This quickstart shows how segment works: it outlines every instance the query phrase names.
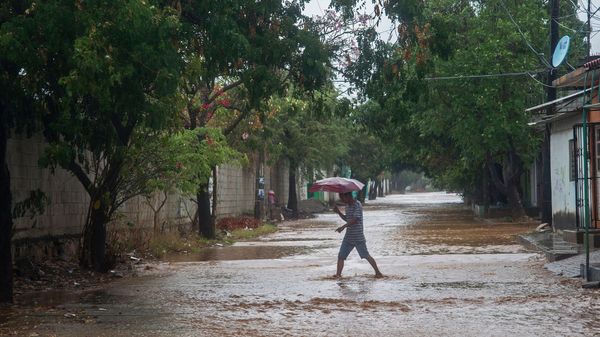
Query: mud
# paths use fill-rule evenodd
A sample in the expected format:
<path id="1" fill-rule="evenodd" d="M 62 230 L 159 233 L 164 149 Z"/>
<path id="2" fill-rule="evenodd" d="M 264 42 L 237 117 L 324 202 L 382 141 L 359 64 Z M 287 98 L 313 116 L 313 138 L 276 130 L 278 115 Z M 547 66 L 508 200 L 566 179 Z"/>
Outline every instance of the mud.
<path id="1" fill-rule="evenodd" d="M 581 289 L 579 280 L 559 278 L 543 269 L 543 258 L 537 253 L 526 250 L 516 243 L 515 235 L 532 229 L 526 225 L 482 223 L 476 220 L 455 195 L 442 193 L 389 196 L 364 205 L 365 234 L 370 252 L 386 277 L 376 280 L 369 264 L 353 252 L 346 262 L 343 277 L 334 279 L 337 252 L 342 236 L 333 230 L 343 222 L 334 214 L 326 213 L 312 219 L 283 223 L 278 232 L 255 241 L 242 243 L 190 258 L 185 261 L 158 265 L 150 276 L 119 281 L 105 289 L 85 294 L 55 295 L 52 302 L 39 301 L 0 310 L 0 335 L 43 336 L 344 336 L 352 335 L 383 336 L 591 336 L 600 331 L 600 301 L 597 291 Z"/>

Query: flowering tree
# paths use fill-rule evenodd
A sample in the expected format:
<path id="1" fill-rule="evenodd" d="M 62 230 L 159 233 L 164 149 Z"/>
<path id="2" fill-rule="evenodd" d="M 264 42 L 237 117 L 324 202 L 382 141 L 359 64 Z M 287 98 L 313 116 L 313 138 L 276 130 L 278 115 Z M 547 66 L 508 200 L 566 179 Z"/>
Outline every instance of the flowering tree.
<path id="1" fill-rule="evenodd" d="M 283 90 L 285 81 L 293 81 L 306 90 L 317 88 L 325 81 L 327 73 L 328 52 L 301 13 L 303 1 L 251 1 L 247 0 L 227 1 L 178 1 L 175 6 L 180 11 L 186 34 L 181 56 L 187 68 L 182 81 L 182 88 L 186 103 L 184 118 L 186 127 L 192 130 L 199 127 L 212 126 L 220 128 L 225 136 L 230 135 L 242 121 L 264 113 L 263 105 L 270 96 Z M 209 183 L 208 178 L 198 185 L 197 193 L 199 229 L 202 236 L 213 237 L 215 233 L 214 220 L 217 201 L 213 195 L 213 210 L 210 209 Z"/>

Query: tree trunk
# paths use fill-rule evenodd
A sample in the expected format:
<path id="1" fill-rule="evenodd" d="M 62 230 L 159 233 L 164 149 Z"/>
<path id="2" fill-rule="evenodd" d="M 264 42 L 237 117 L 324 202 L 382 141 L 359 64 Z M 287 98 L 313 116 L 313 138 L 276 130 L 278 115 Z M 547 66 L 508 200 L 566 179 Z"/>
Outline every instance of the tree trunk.
<path id="1" fill-rule="evenodd" d="M 488 166 L 491 180 L 499 191 L 506 196 L 508 204 L 510 208 L 514 221 L 523 218 L 526 214 L 523 206 L 519 189 L 519 181 L 522 170 L 522 163 L 518 154 L 514 151 L 510 151 L 505 156 L 502 166 L 502 180 L 498 175 L 496 168 L 490 156 L 488 155 L 486 162 Z"/>
<path id="2" fill-rule="evenodd" d="M 164 191 L 160 191 L 157 197 L 159 203 L 157 207 L 153 207 L 153 200 L 149 199 L 146 199 L 148 204 L 152 210 L 153 212 L 153 228 L 154 234 L 158 234 L 164 232 L 164 226 L 160 226 L 160 213 L 166 202 L 168 198 L 168 192 Z M 164 197 L 161 201 L 160 197 L 160 193 L 163 193 Z"/>
<path id="3" fill-rule="evenodd" d="M 298 215 L 298 202 L 296 186 L 296 172 L 297 168 L 296 165 L 290 162 L 288 184 L 289 182 L 289 188 L 288 203 L 287 208 L 292 209 L 292 216 L 297 219 Z"/>
<path id="4" fill-rule="evenodd" d="M 200 186 L 197 195 L 198 209 L 197 213 L 198 217 L 199 231 L 200 235 L 206 238 L 210 239 L 214 239 L 216 235 L 214 220 L 211 214 L 210 199 L 210 194 L 208 188 L 209 184 L 208 180 Z"/>
<path id="5" fill-rule="evenodd" d="M 481 187 L 482 191 L 481 191 L 483 202 L 483 216 L 487 217 L 490 213 L 490 174 L 486 163 L 483 166 L 483 172 L 481 180 Z"/>
<path id="6" fill-rule="evenodd" d="M 85 225 L 82 243 L 80 249 L 81 254 L 80 258 L 80 262 L 83 266 L 91 268 L 96 271 L 104 273 L 108 271 L 108 265 L 106 257 L 106 225 L 109 221 L 108 208 L 104 204 L 96 208 L 94 198 L 92 198 L 89 215 Z"/>
<path id="7" fill-rule="evenodd" d="M 521 194 L 520 196 L 519 188 L 518 179 L 512 179 L 509 183 L 507 187 L 507 193 L 506 195 L 508 204 L 511 209 L 513 220 L 519 220 L 525 217 L 526 213 L 522 203 Z"/>
<path id="8" fill-rule="evenodd" d="M 6 122 L 2 120 L 0 115 L 0 303 L 12 303 L 13 299 L 13 275 L 11 246 L 12 230 L 12 217 L 11 213 L 12 201 L 12 197 L 10 187 L 10 173 L 6 162 L 8 131 Z M 1 110 L 0 113 L 5 114 Z"/>
<path id="9" fill-rule="evenodd" d="M 78 177 L 81 183 L 85 186 L 90 196 L 90 204 L 80 248 L 80 262 L 82 266 L 91 268 L 96 271 L 104 273 L 108 271 L 114 261 L 109 264 L 107 259 L 106 250 L 106 227 L 111 218 L 116 206 L 117 199 L 116 192 L 120 173 L 124 160 L 119 156 L 115 156 L 109 164 L 111 166 L 106 168 L 105 178 L 100 186 L 94 187 L 87 185 L 88 181 L 84 181 L 88 176 Z M 72 166 L 76 165 L 72 162 Z"/>
<path id="10" fill-rule="evenodd" d="M 365 185 L 359 192 L 358 190 L 357 200 L 359 200 L 363 205 L 365 202 L 365 200 L 367 192 L 367 185 Z"/>
<path id="11" fill-rule="evenodd" d="M 377 196 L 377 187 L 378 189 L 377 179 L 370 184 L 370 186 L 368 200 L 375 200 Z"/>

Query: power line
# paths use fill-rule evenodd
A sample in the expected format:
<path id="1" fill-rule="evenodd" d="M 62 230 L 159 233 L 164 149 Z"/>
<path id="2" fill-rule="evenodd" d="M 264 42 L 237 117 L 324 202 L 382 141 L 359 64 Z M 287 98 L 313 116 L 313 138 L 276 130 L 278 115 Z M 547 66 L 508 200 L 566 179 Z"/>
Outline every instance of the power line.
<path id="1" fill-rule="evenodd" d="M 442 80 L 461 79 L 465 79 L 488 78 L 500 77 L 519 76 L 525 76 L 523 75 L 531 76 L 531 74 L 542 73 L 546 72 L 546 70 L 538 70 L 536 71 L 513 72 L 507 73 L 486 74 L 478 75 L 459 75 L 451 76 L 431 77 L 423 78 L 426 80 Z"/>
<path id="2" fill-rule="evenodd" d="M 544 58 L 542 53 L 537 52 L 529 42 L 519 26 L 512 16 L 503 0 L 500 1 L 500 2 L 502 6 L 508 15 L 510 20 L 511 20 L 518 30 L 527 46 L 531 49 L 546 67 L 550 67 L 550 65 Z"/>

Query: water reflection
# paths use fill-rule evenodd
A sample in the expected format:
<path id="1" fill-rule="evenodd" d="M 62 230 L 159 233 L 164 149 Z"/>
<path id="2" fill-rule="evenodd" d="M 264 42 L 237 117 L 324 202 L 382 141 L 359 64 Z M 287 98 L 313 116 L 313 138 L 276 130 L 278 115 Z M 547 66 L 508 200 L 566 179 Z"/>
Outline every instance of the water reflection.
<path id="1" fill-rule="evenodd" d="M 273 259 L 278 259 L 287 256 L 308 252 L 309 248 L 302 246 L 229 246 L 227 247 L 213 247 L 202 249 L 199 253 L 193 254 L 178 254 L 168 255 L 164 260 L 171 262 L 211 261 L 238 260 Z"/>

